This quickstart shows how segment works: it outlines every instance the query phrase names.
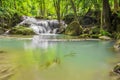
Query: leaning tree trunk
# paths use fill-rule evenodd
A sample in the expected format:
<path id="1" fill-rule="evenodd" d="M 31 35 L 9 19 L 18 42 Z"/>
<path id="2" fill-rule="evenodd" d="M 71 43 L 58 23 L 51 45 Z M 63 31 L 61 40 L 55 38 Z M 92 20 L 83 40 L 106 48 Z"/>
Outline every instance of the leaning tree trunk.
<path id="1" fill-rule="evenodd" d="M 103 0 L 102 4 L 103 2 L 102 6 L 103 5 L 102 13 L 103 19 L 102 21 L 103 25 L 102 24 L 104 30 L 105 28 L 107 31 L 111 31 L 111 21 L 110 16 L 111 18 L 111 12 L 109 2 L 109 0 Z"/>

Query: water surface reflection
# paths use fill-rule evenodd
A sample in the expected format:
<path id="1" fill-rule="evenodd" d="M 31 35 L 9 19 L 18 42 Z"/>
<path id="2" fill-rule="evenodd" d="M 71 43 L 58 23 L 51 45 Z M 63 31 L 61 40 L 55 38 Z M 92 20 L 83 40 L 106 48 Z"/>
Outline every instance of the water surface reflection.
<path id="1" fill-rule="evenodd" d="M 31 48 L 29 47 L 34 48 L 38 48 L 47 49 L 49 47 L 55 46 L 56 42 L 54 42 L 47 39 L 57 39 L 56 35 L 52 34 L 54 35 L 39 35 L 33 36 L 31 43 L 27 44 L 25 44 L 25 47 L 28 48 L 28 47 Z"/>

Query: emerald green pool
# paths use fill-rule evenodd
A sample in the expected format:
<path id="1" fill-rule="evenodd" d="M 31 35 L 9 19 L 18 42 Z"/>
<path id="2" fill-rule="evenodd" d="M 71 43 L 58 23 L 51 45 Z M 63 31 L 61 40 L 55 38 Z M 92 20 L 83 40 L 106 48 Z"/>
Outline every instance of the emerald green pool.
<path id="1" fill-rule="evenodd" d="M 49 38 L 36 36 L 31 40 L 23 39 L 13 39 L 15 38 L 10 39 L 4 38 L 0 39 L 0 50 L 2 50 L 6 52 L 5 55 L 9 55 L 10 58 L 4 60 L 8 60 L 7 65 L 8 63 L 12 65 L 14 65 L 13 66 L 15 70 L 11 71 L 13 72 L 13 75 L 8 78 L 8 80 L 110 80 L 109 77 L 109 73 L 113 66 L 113 61 L 116 57 L 116 55 L 111 49 L 111 48 L 114 42 L 110 41 L 92 40 L 77 41 L 73 41 L 66 40 L 64 41 L 56 39 L 52 41 L 53 37 L 48 39 Z M 2 62 L 0 65 L 5 64 L 7 63 Z"/>

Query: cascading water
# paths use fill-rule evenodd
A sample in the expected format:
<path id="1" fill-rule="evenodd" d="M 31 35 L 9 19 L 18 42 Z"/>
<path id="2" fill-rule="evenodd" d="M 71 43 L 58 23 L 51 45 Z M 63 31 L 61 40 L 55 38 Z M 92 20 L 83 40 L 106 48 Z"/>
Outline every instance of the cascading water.
<path id="1" fill-rule="evenodd" d="M 28 26 L 33 29 L 33 30 L 36 34 L 49 33 L 53 33 L 53 34 L 57 33 L 59 29 L 60 29 L 58 20 L 40 20 L 30 17 L 24 17 L 22 22 L 19 24 L 18 23 L 18 27 L 20 25 Z M 64 21 L 62 21 L 60 22 L 63 28 L 67 27 L 66 26 L 66 23 L 65 25 Z"/>

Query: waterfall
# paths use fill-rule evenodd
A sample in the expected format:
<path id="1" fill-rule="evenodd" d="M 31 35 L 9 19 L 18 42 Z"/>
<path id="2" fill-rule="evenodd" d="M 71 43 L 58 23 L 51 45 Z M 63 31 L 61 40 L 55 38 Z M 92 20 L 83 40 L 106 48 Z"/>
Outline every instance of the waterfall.
<path id="1" fill-rule="evenodd" d="M 49 33 L 53 33 L 54 34 L 58 32 L 59 30 L 60 29 L 58 20 L 44 20 L 36 19 L 32 17 L 24 17 L 22 22 L 18 24 L 18 26 L 22 25 L 23 26 L 28 26 L 33 29 L 33 30 L 36 34 Z M 59 22 L 61 23 L 62 27 L 64 27 L 65 29 L 66 25 L 64 22 L 64 21 Z"/>

